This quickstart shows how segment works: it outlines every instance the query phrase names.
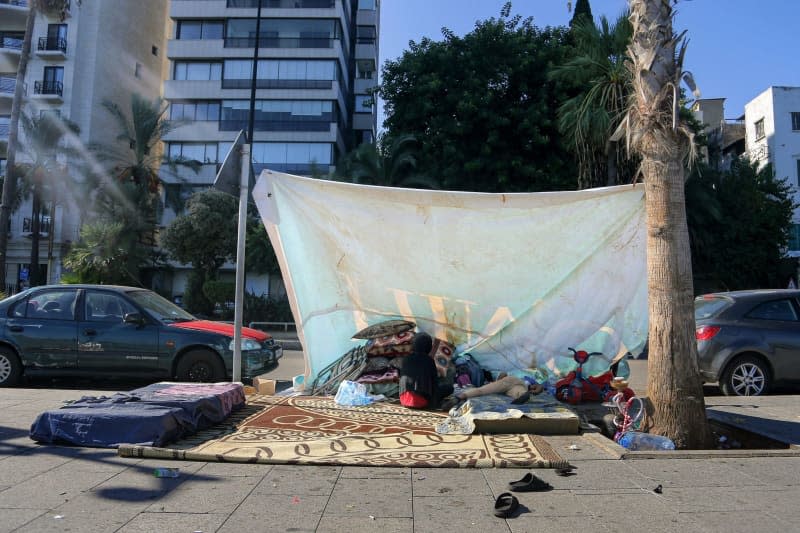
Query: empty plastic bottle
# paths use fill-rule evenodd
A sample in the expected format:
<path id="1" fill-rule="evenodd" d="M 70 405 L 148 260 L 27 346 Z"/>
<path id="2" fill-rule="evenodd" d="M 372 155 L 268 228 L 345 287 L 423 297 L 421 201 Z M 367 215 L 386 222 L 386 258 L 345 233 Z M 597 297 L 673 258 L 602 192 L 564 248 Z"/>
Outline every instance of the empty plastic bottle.
<path id="1" fill-rule="evenodd" d="M 156 468 L 152 471 L 154 476 L 160 478 L 175 478 L 179 477 L 179 468 Z"/>
<path id="2" fill-rule="evenodd" d="M 676 449 L 673 441 L 666 437 L 642 432 L 632 431 L 627 431 L 620 436 L 617 442 L 626 449 L 633 451 L 637 451 L 672 450 Z"/>

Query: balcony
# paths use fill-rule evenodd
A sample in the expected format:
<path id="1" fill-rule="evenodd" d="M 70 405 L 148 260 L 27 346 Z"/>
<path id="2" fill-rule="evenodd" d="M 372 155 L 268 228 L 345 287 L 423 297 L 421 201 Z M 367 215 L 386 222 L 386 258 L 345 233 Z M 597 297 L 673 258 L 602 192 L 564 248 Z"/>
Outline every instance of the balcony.
<path id="1" fill-rule="evenodd" d="M 46 236 L 49 234 L 51 227 L 51 216 L 41 216 L 40 221 L 39 232 L 40 236 Z M 33 220 L 31 217 L 25 217 L 23 220 L 23 226 L 22 231 L 23 235 L 27 236 L 32 234 L 32 230 Z"/>
<path id="2" fill-rule="evenodd" d="M 28 0 L 0 0 L 0 8 L 7 6 L 22 8 L 27 9 L 28 5 Z"/>
<path id="3" fill-rule="evenodd" d="M 14 96 L 16 85 L 16 77 L 0 77 L 0 99 L 7 98 L 12 99 Z M 25 94 L 26 87 L 23 84 L 23 94 Z"/>
<path id="4" fill-rule="evenodd" d="M 333 44 L 336 39 L 327 36 L 325 37 L 261 37 L 259 40 L 259 48 L 333 48 Z M 256 40 L 254 37 L 230 37 L 225 39 L 225 48 L 253 48 Z"/>
<path id="5" fill-rule="evenodd" d="M 37 51 L 37 55 L 42 56 L 57 56 L 62 58 L 66 56 L 67 44 L 66 39 L 62 38 L 41 37 L 38 41 Z"/>
<path id="6" fill-rule="evenodd" d="M 254 120 L 254 131 L 307 132 L 329 132 L 331 129 L 331 125 L 336 123 L 330 120 Z M 219 131 L 233 131 L 246 130 L 248 127 L 248 120 L 219 120 Z"/>
<path id="7" fill-rule="evenodd" d="M 0 32 L 0 52 L 10 53 L 18 56 L 21 52 L 24 38 L 22 34 L 14 33 L 8 33 Z"/>
<path id="8" fill-rule="evenodd" d="M 34 95 L 47 98 L 57 99 L 59 100 L 63 98 L 63 83 L 59 81 L 34 81 Z"/>
<path id="9" fill-rule="evenodd" d="M 335 7 L 335 0 L 261 0 L 261 4 L 262 8 L 277 8 L 281 9 L 300 8 L 312 8 L 316 9 L 323 8 L 331 8 Z M 259 0 L 227 0 L 227 7 L 232 8 L 257 8 L 259 4 Z"/>

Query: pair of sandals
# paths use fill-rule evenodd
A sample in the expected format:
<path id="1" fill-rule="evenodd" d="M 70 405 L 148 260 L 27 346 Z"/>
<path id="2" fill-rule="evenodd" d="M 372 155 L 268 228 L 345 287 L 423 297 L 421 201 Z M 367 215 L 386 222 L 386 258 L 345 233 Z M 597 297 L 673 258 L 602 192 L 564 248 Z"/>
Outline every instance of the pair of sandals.
<path id="1" fill-rule="evenodd" d="M 509 483 L 509 490 L 513 492 L 526 492 L 545 491 L 552 490 L 552 486 L 531 473 L 527 473 L 522 479 L 515 481 Z M 517 498 L 509 492 L 504 492 L 498 496 L 494 508 L 494 513 L 496 517 L 507 518 L 512 517 L 519 507 L 519 502 Z"/>

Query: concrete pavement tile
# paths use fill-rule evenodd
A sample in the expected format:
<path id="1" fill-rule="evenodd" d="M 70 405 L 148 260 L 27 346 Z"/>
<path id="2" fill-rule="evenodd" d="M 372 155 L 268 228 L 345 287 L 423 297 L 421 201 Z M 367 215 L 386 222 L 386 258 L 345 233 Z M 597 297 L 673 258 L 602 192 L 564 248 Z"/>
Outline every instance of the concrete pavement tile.
<path id="1" fill-rule="evenodd" d="M 590 531 L 607 531 L 611 532 L 646 531 L 650 533 L 674 533 L 682 531 L 694 533 L 702 530 L 702 526 L 692 514 L 684 514 L 676 512 L 662 513 L 650 515 L 640 512 L 627 506 L 626 500 L 618 501 L 615 508 L 606 509 L 604 514 L 591 516 L 586 523 L 590 524 Z"/>
<path id="2" fill-rule="evenodd" d="M 274 531 L 314 532 L 321 518 L 328 500 L 328 496 L 302 496 L 294 497 L 286 495 L 255 495 L 251 494 L 229 517 L 218 531 L 241 533 L 245 531 L 261 532 Z"/>
<path id="3" fill-rule="evenodd" d="M 763 509 L 759 502 L 755 501 L 750 495 L 754 492 L 752 488 L 744 489 L 738 489 L 730 487 L 668 487 L 663 489 L 662 494 L 658 496 L 669 506 L 684 512 L 729 511 L 759 510 Z"/>
<path id="4" fill-rule="evenodd" d="M 362 517 L 326 516 L 324 515 L 319 525 L 315 531 L 318 533 L 340 533 L 346 531 L 349 533 L 372 533 L 379 531 L 382 533 L 413 533 L 415 530 L 413 518 Z M 422 531 L 419 528 L 415 531 Z"/>
<path id="5" fill-rule="evenodd" d="M 219 462 L 206 463 L 199 472 L 204 475 L 222 477 L 262 477 L 269 473 L 275 467 L 272 465 L 258 464 L 225 463 Z"/>
<path id="6" fill-rule="evenodd" d="M 790 522 L 794 524 L 800 524 L 800 506 L 795 502 L 800 502 L 800 487 L 790 488 L 775 486 L 746 492 L 749 501 L 759 509 L 771 515 Z"/>
<path id="7" fill-rule="evenodd" d="M 255 494 L 264 495 L 269 494 L 294 496 L 295 495 L 329 496 L 332 492 L 339 476 L 340 467 L 316 466 L 287 466 L 281 465 L 273 468 L 260 482 L 254 491 Z"/>
<path id="8" fill-rule="evenodd" d="M 642 488 L 649 489 L 661 483 L 665 487 L 731 487 L 740 486 L 743 477 L 741 473 L 725 462 L 705 458 L 701 459 L 663 459 L 629 460 L 623 462 L 649 480 Z"/>
<path id="9" fill-rule="evenodd" d="M 346 466 L 341 468 L 341 478 L 357 478 L 362 479 L 389 478 L 409 479 L 411 474 L 411 468 L 379 467 L 356 467 Z"/>
<path id="10" fill-rule="evenodd" d="M 55 532 L 59 533 L 69 531 L 84 533 L 106 532 L 115 531 L 128 522 L 145 509 L 150 502 L 140 500 L 137 495 L 131 494 L 129 499 L 109 499 L 92 492 L 86 492 L 53 510 L 31 521 L 16 531 L 23 532 Z M 63 518 L 55 519 L 56 514 Z"/>
<path id="11" fill-rule="evenodd" d="M 491 495 L 492 493 L 487 482 L 482 469 L 459 469 L 437 468 L 414 468 L 411 477 L 414 497 L 421 496 L 456 496 L 464 493 L 466 486 L 471 495 Z"/>
<path id="12" fill-rule="evenodd" d="M 708 533 L 742 533 L 765 532 L 780 532 L 797 531 L 797 523 L 776 518 L 766 513 L 756 511 L 734 512 L 680 513 L 682 517 L 688 514 L 699 527 L 693 531 Z"/>
<path id="13" fill-rule="evenodd" d="M 587 516 L 548 516 L 545 521 L 534 514 L 533 515 L 523 513 L 516 517 L 507 520 L 507 526 L 512 533 L 538 533 L 545 531 L 548 533 L 573 533 L 583 531 L 599 531 L 594 528 L 594 525 Z"/>
<path id="14" fill-rule="evenodd" d="M 412 490 L 410 482 L 396 481 L 389 481 L 385 479 L 339 479 L 334 488 L 325 511 L 325 515 L 345 515 L 385 517 L 412 517 L 412 506 L 411 502 Z"/>
<path id="15" fill-rule="evenodd" d="M 556 489 L 562 489 L 577 490 L 589 488 L 596 489 L 612 489 L 639 488 L 647 482 L 647 478 L 635 471 L 624 461 L 593 460 L 573 463 L 576 467 L 573 475 L 564 477 L 558 476 L 553 469 L 485 469 L 485 474 L 490 486 L 495 493 L 507 491 L 509 482 L 521 479 L 527 472 L 531 472 L 538 477 L 549 483 Z"/>
<path id="16" fill-rule="evenodd" d="M 553 491 L 539 492 L 514 493 L 520 503 L 526 506 L 529 516 L 548 520 L 553 517 L 574 516 L 587 516 L 590 514 L 584 503 L 585 497 L 572 491 L 564 490 L 551 490 Z"/>
<path id="17" fill-rule="evenodd" d="M 800 486 L 800 457 L 756 457 L 752 458 L 731 459 L 724 462 L 745 476 L 741 484 L 765 484 L 773 487 L 778 486 Z"/>
<path id="18" fill-rule="evenodd" d="M 456 532 L 491 531 L 491 532 L 508 531 L 506 520 L 494 516 L 494 510 L 495 498 L 490 496 L 473 496 L 466 494 L 458 495 L 422 497 L 414 497 L 414 532 L 435 532 L 444 530 Z"/>
<path id="19" fill-rule="evenodd" d="M 29 507 L 49 509 L 54 509 L 110 478 L 113 474 L 107 472 L 95 473 L 85 472 L 78 475 L 71 471 L 60 471 L 56 469 L 44 475 L 38 476 L 17 484 L 2 493 L 0 500 L 0 508 L 24 508 Z"/>
<path id="20" fill-rule="evenodd" d="M 611 460 L 619 459 L 623 450 L 619 450 L 618 445 L 601 434 L 592 432 L 579 435 L 547 435 L 543 437 L 560 456 L 565 459 L 570 461 L 606 459 Z M 579 448 L 576 450 L 571 448 L 573 445 Z"/>
<path id="21" fill-rule="evenodd" d="M 32 520 L 49 511 L 41 508 L 35 509 L 24 509 L 16 508 L 14 509 L 0 509 L 0 533 L 5 533 L 10 532 Z"/>
<path id="22" fill-rule="evenodd" d="M 180 531 L 190 532 L 194 531 L 211 532 L 216 531 L 227 518 L 229 514 L 195 513 L 154 513 L 144 512 L 135 517 L 116 532 L 120 533 L 146 533 Z"/>
<path id="23" fill-rule="evenodd" d="M 72 455 L 54 455 L 47 453 L 28 453 L 16 455 L 12 461 L 0 461 L 0 484 L 4 485 L 9 484 L 13 485 L 35 477 L 41 474 L 49 471 L 73 460 Z"/>
<path id="24" fill-rule="evenodd" d="M 221 513 L 230 514 L 248 496 L 259 481 L 258 478 L 240 476 L 226 479 L 216 478 L 208 482 L 195 483 L 190 479 L 161 497 L 146 510 L 150 513 L 164 512 L 171 513 L 191 512 L 196 513 Z"/>

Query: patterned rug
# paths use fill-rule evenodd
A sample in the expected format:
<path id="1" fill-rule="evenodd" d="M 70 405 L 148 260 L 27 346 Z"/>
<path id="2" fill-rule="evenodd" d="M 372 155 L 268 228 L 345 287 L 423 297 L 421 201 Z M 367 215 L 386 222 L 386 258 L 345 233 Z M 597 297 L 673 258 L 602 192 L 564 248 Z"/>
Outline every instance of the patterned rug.
<path id="1" fill-rule="evenodd" d="M 434 428 L 447 416 L 438 413 L 410 410 L 395 403 L 381 402 L 366 406 L 346 407 L 336 405 L 331 397 L 298 396 L 294 397 L 262 396 L 248 397 L 248 405 L 238 416 L 254 413 L 240 422 L 236 430 L 204 442 L 198 442 L 199 435 L 168 448 L 122 445 L 118 451 L 120 456 L 127 457 L 229 462 L 285 464 L 414 467 L 487 467 L 562 468 L 568 465 L 542 437 L 530 434 L 438 435 Z"/>

